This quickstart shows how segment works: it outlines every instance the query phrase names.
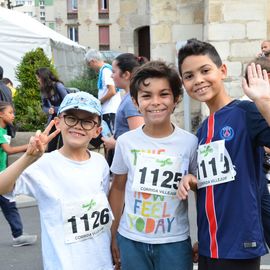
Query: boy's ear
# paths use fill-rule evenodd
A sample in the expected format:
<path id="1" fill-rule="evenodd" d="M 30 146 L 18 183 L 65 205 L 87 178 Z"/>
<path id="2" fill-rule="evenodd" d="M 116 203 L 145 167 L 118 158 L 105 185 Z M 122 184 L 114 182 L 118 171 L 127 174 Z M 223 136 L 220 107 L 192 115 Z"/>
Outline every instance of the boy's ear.
<path id="1" fill-rule="evenodd" d="M 222 76 L 222 80 L 226 79 L 227 75 L 227 66 L 224 64 L 222 64 L 219 69 L 220 69 Z"/>
<path id="2" fill-rule="evenodd" d="M 132 100 L 134 105 L 137 109 L 140 113 L 139 109 L 139 106 L 136 100 L 132 97 Z"/>
<path id="3" fill-rule="evenodd" d="M 93 138 L 97 138 L 100 134 L 102 130 L 102 126 L 98 126 L 95 131 L 94 136 L 93 134 Z"/>
<path id="4" fill-rule="evenodd" d="M 60 123 L 59 125 L 60 121 L 60 118 L 58 117 L 54 117 L 55 127 L 58 129 L 60 129 L 60 125 L 59 127 Z"/>

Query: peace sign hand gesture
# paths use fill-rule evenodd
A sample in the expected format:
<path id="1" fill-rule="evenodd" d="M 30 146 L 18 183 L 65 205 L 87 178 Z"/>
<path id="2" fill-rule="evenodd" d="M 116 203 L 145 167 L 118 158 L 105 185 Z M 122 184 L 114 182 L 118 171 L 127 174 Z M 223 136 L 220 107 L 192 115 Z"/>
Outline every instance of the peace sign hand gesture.
<path id="1" fill-rule="evenodd" d="M 42 133 L 40 130 L 37 131 L 35 135 L 31 137 L 26 151 L 26 155 L 33 157 L 39 158 L 45 151 L 49 142 L 58 134 L 60 133 L 60 130 L 56 129 L 53 133 L 49 134 L 49 133 L 51 129 L 55 124 L 54 120 L 53 119 Z"/>

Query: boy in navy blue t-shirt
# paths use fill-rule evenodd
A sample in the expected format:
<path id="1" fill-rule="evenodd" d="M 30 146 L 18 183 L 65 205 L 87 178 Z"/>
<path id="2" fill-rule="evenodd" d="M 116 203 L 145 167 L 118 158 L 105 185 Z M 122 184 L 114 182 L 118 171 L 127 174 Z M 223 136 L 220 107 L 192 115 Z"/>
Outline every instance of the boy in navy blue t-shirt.
<path id="1" fill-rule="evenodd" d="M 246 93 L 255 102 L 232 100 L 226 92 L 223 82 L 227 74 L 227 68 L 222 62 L 216 50 L 211 44 L 192 39 L 183 47 L 179 50 L 178 61 L 180 74 L 185 88 L 189 96 L 201 102 L 205 102 L 210 111 L 210 115 L 202 124 L 198 131 L 199 146 L 198 151 L 198 180 L 195 176 L 189 175 L 183 178 L 179 186 L 178 195 L 184 200 L 187 196 L 187 191 L 191 188 L 197 191 L 197 202 L 199 253 L 199 270 L 220 270 L 256 270 L 260 268 L 260 257 L 267 253 L 264 237 L 261 216 L 261 199 L 260 188 L 265 178 L 262 168 L 262 146 L 270 146 L 270 129 L 268 124 L 270 120 L 269 105 L 265 108 L 266 101 L 259 99 L 256 93 L 263 88 L 269 89 L 268 79 L 262 73 L 260 68 L 249 67 L 249 86 L 245 81 L 243 85 Z"/>

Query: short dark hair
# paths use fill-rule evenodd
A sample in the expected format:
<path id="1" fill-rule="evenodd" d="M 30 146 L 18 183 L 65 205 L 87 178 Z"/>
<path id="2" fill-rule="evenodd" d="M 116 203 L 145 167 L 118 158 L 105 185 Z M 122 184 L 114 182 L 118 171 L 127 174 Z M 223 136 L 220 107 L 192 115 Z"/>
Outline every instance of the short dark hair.
<path id="1" fill-rule="evenodd" d="M 214 62 L 217 67 L 219 67 L 222 65 L 222 61 L 219 54 L 218 53 L 214 46 L 209 43 L 198 40 L 193 38 L 194 39 L 189 39 L 186 44 L 183 47 L 182 46 L 178 52 L 178 66 L 180 75 L 182 75 L 182 71 L 181 69 L 183 62 L 188 56 L 199 55 L 207 55 Z"/>
<path id="2" fill-rule="evenodd" d="M 4 72 L 2 67 L 0 65 L 0 80 L 4 79 L 3 78 L 3 74 Z"/>
<path id="3" fill-rule="evenodd" d="M 179 75 L 176 70 L 172 65 L 167 65 L 165 62 L 161 61 L 150 61 L 137 68 L 133 75 L 132 75 L 130 87 L 130 93 L 131 97 L 133 97 L 137 104 L 138 102 L 138 91 L 140 90 L 141 84 L 145 85 L 145 80 L 149 78 L 164 78 L 168 80 L 171 89 L 173 93 L 174 99 L 176 102 L 180 96 L 182 96 L 183 92 L 181 79 L 180 79 Z"/>

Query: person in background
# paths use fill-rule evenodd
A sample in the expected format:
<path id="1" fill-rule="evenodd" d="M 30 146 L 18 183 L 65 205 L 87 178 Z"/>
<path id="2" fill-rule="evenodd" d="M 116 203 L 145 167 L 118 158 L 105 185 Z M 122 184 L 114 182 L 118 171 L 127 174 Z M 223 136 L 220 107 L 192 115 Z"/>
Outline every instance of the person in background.
<path id="1" fill-rule="evenodd" d="M 58 110 L 61 103 L 64 98 L 67 94 L 67 91 L 63 83 L 57 77 L 57 76 L 52 73 L 49 68 L 43 67 L 36 70 L 36 77 L 38 82 L 40 86 L 41 97 L 42 101 L 42 108 L 44 112 L 48 117 L 47 124 L 57 116 Z M 47 151 L 50 152 L 60 148 L 63 144 L 61 135 L 60 133 L 49 142 Z M 55 132 L 55 128 L 53 125 L 51 132 Z"/>
<path id="2" fill-rule="evenodd" d="M 0 65 L 0 101 L 4 101 L 7 102 L 12 103 L 12 93 L 11 91 L 5 84 L 2 80 L 3 80 L 3 76 L 4 72 L 2 67 Z M 16 130 L 14 125 L 12 124 L 8 124 L 7 127 L 7 134 L 13 138 L 14 138 L 16 134 Z"/>
<path id="3" fill-rule="evenodd" d="M 265 174 L 265 183 L 263 183 L 260 187 L 261 192 L 262 196 L 261 205 L 261 212 L 265 239 L 268 246 L 270 249 L 270 196 L 268 186 L 269 183 L 270 185 L 270 148 L 266 147 L 264 147 L 263 160 L 263 166 Z M 260 65 L 262 69 L 266 71 L 267 72 L 269 83 L 270 81 L 270 59 L 264 56 L 265 57 L 258 57 L 254 59 L 248 63 L 247 67 L 251 65 L 252 62 L 256 65 Z M 245 73 L 245 78 L 248 83 L 248 68 L 246 68 Z M 245 95 L 243 99 L 243 100 L 250 99 Z"/>
<path id="4" fill-rule="evenodd" d="M 143 57 L 138 57 L 131 53 L 123 53 L 118 56 L 113 60 L 112 65 L 112 77 L 114 81 L 116 87 L 125 90 L 125 95 L 123 96 L 115 117 L 115 130 L 113 136 L 109 137 L 102 136 L 102 139 L 107 150 L 114 149 L 116 142 L 117 138 L 124 133 L 130 130 L 135 129 L 144 123 L 143 117 L 135 106 L 131 98 L 130 93 L 130 82 L 132 74 L 140 65 L 144 64 L 148 60 Z"/>
<path id="5" fill-rule="evenodd" d="M 114 82 L 112 78 L 112 66 L 109 64 L 104 62 L 104 60 L 100 52 L 94 49 L 89 49 L 85 56 L 86 65 L 98 73 L 98 80 L 97 84 L 98 92 L 98 99 L 100 100 L 102 107 L 102 118 L 107 124 L 110 130 L 111 134 L 114 134 L 114 130 L 115 118 L 116 113 L 121 101 L 121 97 L 120 92 L 116 88 Z M 112 161 L 113 155 L 113 150 L 107 151 L 105 147 L 105 152 L 106 160 L 110 166 Z M 101 144 L 103 142 L 100 140 Z"/>
<path id="6" fill-rule="evenodd" d="M 111 130 L 112 134 L 114 132 L 115 115 L 121 100 L 120 92 L 116 89 L 114 82 L 112 78 L 112 66 L 109 64 L 104 62 L 103 58 L 100 52 L 93 49 L 91 49 L 86 53 L 85 58 L 87 65 L 98 73 L 98 85 L 97 83 L 98 91 L 98 99 L 100 100 L 102 107 L 102 112 L 103 118 L 106 122 Z"/>
<path id="7" fill-rule="evenodd" d="M 12 102 L 12 95 L 11 91 L 2 80 L 3 80 L 3 76 L 4 72 L 2 67 L 0 65 L 0 101 L 11 102 Z"/>
<path id="8" fill-rule="evenodd" d="M 28 235 L 23 233 L 23 226 L 22 221 L 20 215 L 16 206 L 15 198 L 12 193 L 9 193 L 4 196 L 0 195 L 0 206 L 2 210 L 4 216 L 8 222 L 12 233 L 13 239 L 13 246 L 17 247 L 34 244 L 37 239 L 37 235 Z M 28 145 L 14 146 L 10 146 L 11 137 L 7 135 L 7 131 L 6 127 L 14 121 L 15 116 L 13 107 L 11 103 L 0 101 L 0 172 L 4 171 L 7 166 L 7 155 L 14 154 L 26 151 Z"/>
<path id="9" fill-rule="evenodd" d="M 261 44 L 261 51 L 258 55 L 258 57 L 263 57 L 263 56 L 270 60 L 270 40 L 264 40 Z"/>
<path id="10" fill-rule="evenodd" d="M 14 88 L 12 81 L 8 78 L 4 78 L 2 79 L 3 83 L 5 83 L 6 86 L 10 89 L 12 94 L 12 97 L 13 99 L 16 94 L 16 88 Z"/>

